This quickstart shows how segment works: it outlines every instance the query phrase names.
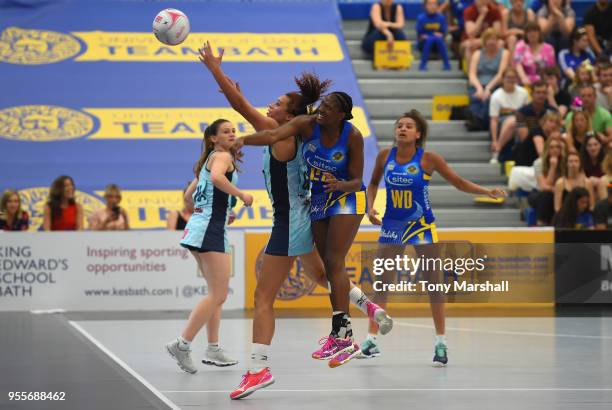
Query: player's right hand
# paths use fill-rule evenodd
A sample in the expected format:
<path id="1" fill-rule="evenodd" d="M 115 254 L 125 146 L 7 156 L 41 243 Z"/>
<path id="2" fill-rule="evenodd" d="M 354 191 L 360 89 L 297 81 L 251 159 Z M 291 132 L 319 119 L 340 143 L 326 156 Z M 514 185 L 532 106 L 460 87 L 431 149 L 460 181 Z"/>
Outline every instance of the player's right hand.
<path id="1" fill-rule="evenodd" d="M 368 213 L 368 218 L 373 225 L 381 225 L 382 223 L 378 217 L 376 216 L 380 213 L 376 210 L 374 209 L 370 209 Z"/>
<path id="2" fill-rule="evenodd" d="M 244 203 L 245 206 L 250 207 L 252 204 L 254 199 L 253 196 L 247 193 L 241 192 L 240 198 Z"/>
<path id="3" fill-rule="evenodd" d="M 222 59 L 224 53 L 224 49 L 220 49 L 219 55 L 217 58 L 214 54 L 211 46 L 208 40 L 204 46 L 198 50 L 200 55 L 199 56 L 199 60 L 210 70 L 221 65 Z"/>

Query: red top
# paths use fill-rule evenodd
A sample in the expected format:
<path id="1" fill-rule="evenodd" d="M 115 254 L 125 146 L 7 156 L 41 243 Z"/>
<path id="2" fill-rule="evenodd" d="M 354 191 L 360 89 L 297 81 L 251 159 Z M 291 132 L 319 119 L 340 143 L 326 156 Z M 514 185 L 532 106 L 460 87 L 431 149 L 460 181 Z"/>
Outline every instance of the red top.
<path id="1" fill-rule="evenodd" d="M 68 206 L 62 209 L 62 213 L 60 218 L 52 218 L 51 229 L 53 231 L 60 231 L 77 230 L 77 207 L 76 203 Z"/>
<path id="2" fill-rule="evenodd" d="M 487 4 L 488 12 L 483 21 L 480 32 L 476 33 L 475 38 L 479 38 L 481 35 L 487 28 L 492 27 L 495 22 L 498 21 L 501 23 L 501 13 L 497 5 Z M 464 10 L 464 20 L 465 22 L 469 21 L 476 22 L 478 18 L 479 12 L 475 4 L 473 4 Z M 467 38 L 467 33 L 465 29 L 464 30 L 462 38 L 465 39 Z"/>

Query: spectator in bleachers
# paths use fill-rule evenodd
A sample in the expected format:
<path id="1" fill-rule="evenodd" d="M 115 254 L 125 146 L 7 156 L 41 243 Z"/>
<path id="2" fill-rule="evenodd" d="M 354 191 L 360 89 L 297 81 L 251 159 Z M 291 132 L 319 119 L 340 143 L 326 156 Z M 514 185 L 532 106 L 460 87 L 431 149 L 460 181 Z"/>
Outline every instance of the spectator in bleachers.
<path id="1" fill-rule="evenodd" d="M 511 147 L 506 148 L 498 143 L 498 135 L 508 141 L 512 138 L 504 136 L 509 133 L 513 134 L 516 124 L 516 119 L 515 115 L 517 110 L 529 102 L 529 97 L 528 93 L 524 88 L 517 85 L 518 79 L 518 74 L 516 69 L 509 67 L 504 72 L 502 87 L 499 88 L 492 94 L 489 107 L 490 125 L 490 129 L 492 141 L 491 147 L 492 153 L 491 163 L 498 163 L 498 158 L 501 150 L 509 150 Z"/>
<path id="2" fill-rule="evenodd" d="M 528 2 L 521 0 L 510 0 L 508 6 L 502 10 L 502 31 L 504 35 L 507 47 L 511 55 L 513 55 L 517 42 L 524 38 L 526 28 L 528 23 L 536 21 L 535 13 L 530 9 L 526 7 Z"/>
<path id="3" fill-rule="evenodd" d="M 572 117 L 571 121 L 567 124 L 565 137 L 571 150 L 578 152 L 580 152 L 585 141 L 588 135 L 593 135 L 593 132 L 590 120 L 589 114 L 584 111 L 574 111 Z"/>
<path id="4" fill-rule="evenodd" d="M 115 184 L 109 184 L 105 189 L 104 198 L 106 202 L 105 208 L 97 210 L 91 215 L 90 222 L 90 229 L 98 231 L 115 230 L 130 230 L 129 222 L 127 213 L 125 209 L 119 206 L 122 198 L 120 188 Z"/>
<path id="5" fill-rule="evenodd" d="M 381 2 L 372 4 L 368 29 L 362 41 L 361 47 L 367 54 L 372 55 L 374 51 L 374 43 L 379 40 L 386 40 L 390 49 L 392 49 L 395 40 L 406 40 L 406 36 L 403 30 L 405 23 L 404 11 L 401 5 L 393 2 L 393 0 L 382 0 Z"/>
<path id="6" fill-rule="evenodd" d="M 23 231 L 28 229 L 29 225 L 29 217 L 27 212 L 22 209 L 21 204 L 21 200 L 18 191 L 8 189 L 4 192 L 0 201 L 0 230 L 7 231 Z"/>
<path id="7" fill-rule="evenodd" d="M 445 37 L 447 33 L 447 26 L 445 17 L 438 11 L 438 0 L 424 0 L 424 4 L 425 12 L 420 14 L 417 19 L 416 27 L 418 43 L 418 47 L 421 53 L 421 60 L 419 68 L 420 71 L 426 71 L 429 58 L 430 52 L 435 51 L 442 57 L 443 63 L 443 69 L 447 71 L 451 69 L 448 53 L 445 41 Z"/>
<path id="8" fill-rule="evenodd" d="M 509 52 L 499 46 L 499 41 L 498 33 L 492 28 L 488 28 L 482 35 L 483 48 L 476 51 L 473 55 L 469 65 L 469 82 L 470 86 L 469 90 L 470 104 L 468 112 L 468 129 L 473 130 L 487 129 L 489 122 L 489 104 L 490 98 L 495 89 L 501 84 L 503 74 L 508 65 L 510 58 Z"/>
<path id="9" fill-rule="evenodd" d="M 559 138 L 550 138 L 545 142 L 543 153 L 533 164 L 534 172 L 537 184 L 537 191 L 532 192 L 529 196 L 528 201 L 531 207 L 536 210 L 537 222 L 538 226 L 545 226 L 550 225 L 554 214 L 554 194 L 555 182 L 565 173 L 566 155 L 566 147 L 563 141 Z"/>
<path id="10" fill-rule="evenodd" d="M 466 63 L 470 61 L 472 54 L 482 46 L 481 36 L 484 31 L 490 27 L 494 28 L 497 32 L 501 33 L 501 13 L 498 6 L 491 0 L 475 0 L 474 4 L 466 8 L 464 12 L 465 30 L 461 46 Z"/>
<path id="11" fill-rule="evenodd" d="M 73 179 L 68 176 L 60 176 L 54 180 L 50 188 L 48 200 L 44 207 L 43 218 L 43 229 L 46 231 L 59 231 L 82 230 L 84 226 L 84 216 L 82 206 L 75 201 L 75 185 Z"/>
<path id="12" fill-rule="evenodd" d="M 563 118 L 565 117 L 571 104 L 571 97 L 567 91 L 560 87 L 560 70 L 556 67 L 547 67 L 541 71 L 542 79 L 548 84 L 548 104 L 552 107 L 556 108 Z"/>
<path id="13" fill-rule="evenodd" d="M 515 151 L 515 164 L 518 166 L 532 166 L 535 160 L 542 155 L 546 141 L 550 138 L 561 138 L 561 132 L 562 120 L 559 112 L 549 111 L 540 118 L 539 125 L 529 131 L 528 135 L 523 139 L 521 139 Z"/>
<path id="14" fill-rule="evenodd" d="M 512 0 L 497 0 L 496 3 L 502 8 L 510 10 L 513 6 L 512 4 Z M 533 11 L 532 6 L 534 2 L 534 0 L 525 0 L 521 2 L 521 7 L 526 10 L 530 10 Z"/>
<path id="15" fill-rule="evenodd" d="M 587 31 L 591 47 L 598 56 L 603 54 L 612 55 L 612 6 L 609 5 L 609 0 L 597 0 L 596 4 L 592 5 L 586 13 L 584 17 L 584 24 Z"/>
<path id="16" fill-rule="evenodd" d="M 540 28 L 536 22 L 527 24 L 525 31 L 525 38 L 518 42 L 514 51 L 513 60 L 523 86 L 529 86 L 534 82 L 540 79 L 539 70 L 556 65 L 554 49 L 551 45 L 544 42 Z"/>
<path id="17" fill-rule="evenodd" d="M 516 120 L 517 133 L 521 140 L 525 138 L 528 134 L 538 127 L 541 119 L 547 112 L 557 112 L 557 109 L 548 103 L 548 84 L 542 80 L 538 80 L 532 84 L 532 101 L 528 104 L 522 107 L 517 111 Z"/>
<path id="18" fill-rule="evenodd" d="M 569 48 L 561 50 L 558 56 L 558 60 L 559 66 L 565 77 L 570 82 L 574 81 L 576 68 L 586 61 L 592 64 L 595 64 L 595 56 L 590 49 L 587 36 L 586 29 L 581 27 L 575 30 L 572 35 Z"/>
<path id="19" fill-rule="evenodd" d="M 607 198 L 602 199 L 598 201 L 595 207 L 593 212 L 595 229 L 612 229 L 612 181 L 607 186 Z"/>
<path id="20" fill-rule="evenodd" d="M 610 111 L 612 107 L 612 64 L 607 63 L 600 66 L 598 77 L 599 81 L 596 85 L 597 93 L 597 98 L 596 103 L 602 107 Z M 612 26 L 612 20 L 611 23 Z"/>
<path id="21" fill-rule="evenodd" d="M 560 210 L 555 219 L 555 228 L 574 229 L 594 229 L 593 217 L 589 209 L 589 193 L 585 188 L 577 187 L 572 189 L 566 197 Z"/>
<path id="22" fill-rule="evenodd" d="M 583 86 L 588 85 L 595 85 L 597 81 L 594 69 L 590 62 L 585 61 L 576 68 L 574 80 L 570 84 L 568 88 L 569 93 L 571 98 L 574 99 L 580 94 L 580 90 Z"/>
<path id="23" fill-rule="evenodd" d="M 582 109 L 590 116 L 592 129 L 597 134 L 604 145 L 606 145 L 612 141 L 612 116 L 609 111 L 602 107 L 596 105 L 596 88 L 592 85 L 585 85 L 580 90 L 580 98 L 582 102 Z M 574 114 L 571 111 L 566 118 L 566 130 L 571 122 Z"/>
<path id="24" fill-rule="evenodd" d="M 567 194 L 573 189 L 577 187 L 585 188 L 589 194 L 589 210 L 594 206 L 594 196 L 593 187 L 590 181 L 586 176 L 584 172 L 580 156 L 577 152 L 569 152 L 566 159 L 565 174 L 555 182 L 554 197 L 554 207 L 555 213 L 559 212 Z"/>
<path id="25" fill-rule="evenodd" d="M 569 0 L 548 0 L 540 9 L 537 14 L 540 27 L 547 43 L 551 44 L 557 52 L 569 46 L 569 38 L 575 26 L 576 17 L 573 9 L 571 8 Z"/>
<path id="26" fill-rule="evenodd" d="M 460 56 L 459 45 L 461 41 L 464 30 L 464 10 L 472 4 L 473 4 L 474 0 L 447 0 L 440 6 L 440 13 L 447 13 L 448 17 L 448 30 L 451 35 L 452 39 L 451 47 L 456 56 Z"/>
<path id="27" fill-rule="evenodd" d="M 600 178 L 604 177 L 604 173 L 602 167 L 605 154 L 605 150 L 599 138 L 595 135 L 592 134 L 587 136 L 581 148 L 580 154 L 584 169 L 585 174 L 590 180 L 596 194 L 599 183 Z"/>
<path id="28" fill-rule="evenodd" d="M 193 204 L 189 202 L 185 199 L 185 193 L 189 185 L 189 183 L 183 190 L 183 206 L 180 211 L 176 210 L 169 212 L 167 218 L 167 230 L 177 230 L 181 231 L 185 229 L 187 222 L 191 216 L 193 212 Z"/>

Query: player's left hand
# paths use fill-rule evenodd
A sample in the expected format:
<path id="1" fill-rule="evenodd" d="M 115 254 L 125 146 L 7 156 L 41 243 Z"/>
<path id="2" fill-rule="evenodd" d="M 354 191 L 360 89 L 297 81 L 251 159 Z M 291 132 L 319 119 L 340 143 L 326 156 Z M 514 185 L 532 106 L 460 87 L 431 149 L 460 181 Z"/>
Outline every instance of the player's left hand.
<path id="1" fill-rule="evenodd" d="M 221 65 L 224 52 L 224 49 L 220 49 L 218 57 L 214 55 L 212 48 L 208 40 L 204 46 L 198 50 L 200 55 L 199 56 L 199 60 L 210 70 Z"/>
<path id="2" fill-rule="evenodd" d="M 342 186 L 343 181 L 337 180 L 332 174 L 328 173 L 324 173 L 323 176 L 324 176 L 324 180 L 323 184 L 325 189 L 325 192 L 328 193 L 336 191 L 343 191 Z"/>
<path id="3" fill-rule="evenodd" d="M 498 198 L 507 197 L 507 195 L 506 191 L 500 188 L 494 188 L 488 192 L 488 195 L 492 198 Z"/>

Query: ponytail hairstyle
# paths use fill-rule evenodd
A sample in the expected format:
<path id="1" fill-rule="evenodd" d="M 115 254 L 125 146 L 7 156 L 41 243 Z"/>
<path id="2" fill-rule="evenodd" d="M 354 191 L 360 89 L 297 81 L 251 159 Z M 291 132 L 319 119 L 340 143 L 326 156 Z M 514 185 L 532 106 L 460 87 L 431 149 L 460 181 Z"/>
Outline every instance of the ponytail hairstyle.
<path id="1" fill-rule="evenodd" d="M 400 120 L 404 118 L 411 118 L 415 122 L 417 129 L 420 133 L 420 137 L 415 143 L 417 147 L 424 147 L 427 138 L 428 132 L 428 124 L 425 118 L 421 114 L 418 110 L 414 109 L 404 113 L 395 123 L 396 128 Z"/>
<path id="2" fill-rule="evenodd" d="M 309 72 L 303 72 L 300 77 L 295 77 L 294 80 L 300 91 L 298 92 L 295 91 L 285 94 L 289 99 L 287 106 L 287 112 L 295 116 L 311 113 L 311 106 L 318 101 L 323 93 L 325 93 L 331 84 L 331 80 L 327 79 L 328 80 L 321 81 L 315 73 Z"/>
<path id="3" fill-rule="evenodd" d="M 204 132 L 204 136 L 202 142 L 201 151 L 201 155 L 196 163 L 193 168 L 196 178 L 199 178 L 199 175 L 210 154 L 214 149 L 214 143 L 211 138 L 218 133 L 220 125 L 229 121 L 225 119 L 221 118 L 216 120 L 207 127 Z"/>
<path id="4" fill-rule="evenodd" d="M 566 197 L 562 206 L 557 216 L 555 226 L 559 228 L 573 229 L 575 227 L 578 216 L 578 200 L 584 197 L 589 197 L 589 193 L 584 187 L 577 187 L 571 190 Z"/>

